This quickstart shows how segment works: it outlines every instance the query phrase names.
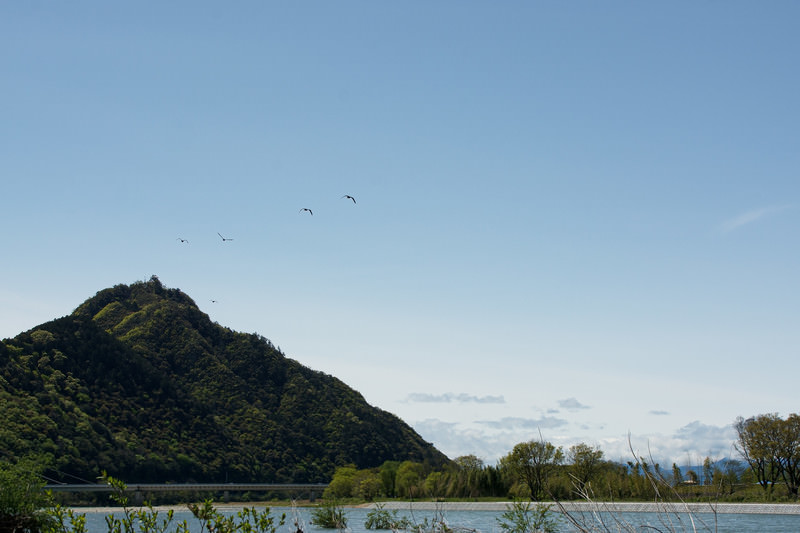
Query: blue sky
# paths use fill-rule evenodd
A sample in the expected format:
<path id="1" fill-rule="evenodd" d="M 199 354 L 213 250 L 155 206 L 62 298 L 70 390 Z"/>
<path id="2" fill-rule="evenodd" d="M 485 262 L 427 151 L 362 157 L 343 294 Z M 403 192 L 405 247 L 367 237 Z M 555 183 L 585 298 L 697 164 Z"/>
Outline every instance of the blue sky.
<path id="1" fill-rule="evenodd" d="M 796 413 L 800 306 L 799 100 L 797 2 L 239 2 L 234 5 L 200 1 L 117 3 L 82 1 L 69 3 L 21 2 L 0 5 L 0 172 L 3 190 L 0 337 L 9 337 L 71 311 L 102 288 L 158 276 L 165 285 L 182 289 L 214 320 L 237 331 L 260 333 L 302 364 L 334 375 L 363 394 L 370 403 L 398 415 L 451 457 L 473 453 L 491 463 L 519 442 L 541 438 L 566 446 L 579 442 L 600 446 L 610 459 L 629 459 L 628 443 L 666 463 L 730 456 L 734 418 L 768 412 Z"/>

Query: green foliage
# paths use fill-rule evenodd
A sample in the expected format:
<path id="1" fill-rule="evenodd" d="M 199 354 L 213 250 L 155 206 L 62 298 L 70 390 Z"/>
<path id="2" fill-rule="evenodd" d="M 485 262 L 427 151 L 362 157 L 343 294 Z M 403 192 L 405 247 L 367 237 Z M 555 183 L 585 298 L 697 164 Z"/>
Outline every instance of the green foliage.
<path id="1" fill-rule="evenodd" d="M 37 533 L 50 527 L 52 521 L 50 515 L 43 511 L 52 505 L 52 496 L 44 491 L 44 483 L 40 477 L 41 467 L 36 461 L 29 459 L 24 459 L 14 464 L 4 462 L 0 463 L 0 531 L 4 532 L 27 533 Z"/>
<path id="2" fill-rule="evenodd" d="M 412 526 L 410 519 L 404 516 L 398 516 L 398 510 L 387 511 L 382 504 L 377 504 L 375 508 L 370 510 L 367 514 L 364 525 L 365 529 L 388 530 L 401 530 L 408 529 Z"/>
<path id="3" fill-rule="evenodd" d="M 774 413 L 760 415 L 746 419 L 739 417 L 735 424 L 738 437 L 736 448 L 749 465 L 757 480 L 766 494 L 771 495 L 777 481 L 782 478 L 791 497 L 797 498 L 800 487 L 800 414 L 791 414 L 784 420 Z"/>
<path id="4" fill-rule="evenodd" d="M 125 483 L 108 475 L 103 471 L 102 479 L 105 483 L 111 486 L 113 490 L 111 499 L 124 508 L 122 517 L 111 514 L 104 516 L 109 533 L 167 533 L 171 526 L 175 525 L 175 533 L 189 533 L 187 522 L 183 521 L 174 524 L 174 515 L 172 510 L 167 511 L 163 516 L 148 503 L 142 508 L 131 509 L 128 505 L 129 501 L 125 492 L 127 487 Z"/>
<path id="5" fill-rule="evenodd" d="M 48 526 L 42 533 L 88 533 L 86 521 L 86 515 L 69 508 L 65 508 L 60 505 L 57 505 L 48 512 L 53 519 Z"/>
<path id="6" fill-rule="evenodd" d="M 552 533 L 558 530 L 559 521 L 554 516 L 551 512 L 549 505 L 537 504 L 533 507 L 530 502 L 515 501 L 497 520 L 499 527 L 506 533 Z"/>
<path id="7" fill-rule="evenodd" d="M 382 485 L 379 473 L 374 470 L 376 469 L 370 469 L 370 470 L 358 472 L 354 480 L 354 496 L 363 500 L 370 501 L 381 495 Z"/>
<path id="8" fill-rule="evenodd" d="M 338 467 L 322 496 L 327 499 L 346 498 L 354 495 L 354 480 L 356 476 L 357 470 L 354 466 Z"/>
<path id="9" fill-rule="evenodd" d="M 568 459 L 571 464 L 571 473 L 574 480 L 579 488 L 585 487 L 597 474 L 602 464 L 603 456 L 603 452 L 598 448 L 594 448 L 583 443 L 579 443 L 569 448 L 568 455 Z"/>
<path id="10" fill-rule="evenodd" d="M 334 501 L 329 501 L 318 505 L 311 510 L 311 523 L 322 528 L 344 530 L 347 526 L 347 520 L 343 508 Z"/>
<path id="11" fill-rule="evenodd" d="M 402 498 L 411 498 L 418 497 L 423 493 L 424 489 L 422 485 L 424 478 L 424 465 L 411 461 L 403 461 L 398 467 L 395 479 L 395 489 L 398 496 Z"/>
<path id="12" fill-rule="evenodd" d="M 167 289 L 156 279 L 102 290 L 70 314 L 0 343 L 0 449 L 10 461 L 33 453 L 50 455 L 55 459 L 47 475 L 58 480 L 93 479 L 103 470 L 119 478 L 147 482 L 327 482 L 338 465 L 352 464 L 359 469 L 376 467 L 388 460 L 407 459 L 439 466 L 449 461 L 396 416 L 368 405 L 362 396 L 332 376 L 313 371 L 284 356 L 269 340 L 257 334 L 236 333 L 213 322 L 179 289 Z M 375 493 L 374 487 L 364 486 L 365 493 Z"/>
<path id="13" fill-rule="evenodd" d="M 108 533 L 189 533 L 189 528 L 185 520 L 178 522 L 174 520 L 173 511 L 169 510 L 163 515 L 148 504 L 143 508 L 130 508 L 125 494 L 126 484 L 116 479 L 104 475 L 104 481 L 113 487 L 113 500 L 123 506 L 123 516 L 109 515 L 105 517 Z M 277 529 L 285 523 L 285 513 L 276 520 L 268 508 L 261 511 L 246 507 L 240 510 L 234 515 L 224 515 L 215 509 L 211 501 L 207 499 L 202 505 L 190 504 L 188 507 L 201 524 L 201 531 L 212 531 L 216 533 L 276 533 Z M 85 514 L 81 514 L 58 505 L 43 512 L 48 519 L 41 529 L 5 529 L 2 531 L 26 533 L 87 533 Z"/>
<path id="14" fill-rule="evenodd" d="M 540 441 L 531 441 L 517 444 L 510 453 L 501 459 L 501 463 L 516 479 L 519 483 L 523 483 L 528 488 L 531 499 L 540 500 L 546 497 L 549 479 L 563 459 L 563 452 L 561 448 L 557 448 L 548 442 Z"/>
<path id="15" fill-rule="evenodd" d="M 197 518 L 201 526 L 201 531 L 209 531 L 217 533 L 275 533 L 278 527 L 283 526 L 286 518 L 285 513 L 281 515 L 276 523 L 275 517 L 270 514 L 269 508 L 259 511 L 253 507 L 240 509 L 235 515 L 224 515 L 215 509 L 211 500 L 206 500 L 201 504 L 189 504 L 188 506 L 193 515 Z"/>
<path id="16" fill-rule="evenodd" d="M 425 494 L 432 498 L 437 498 L 442 497 L 445 493 L 445 489 L 446 477 L 444 473 L 439 471 L 435 471 L 428 474 L 423 483 Z"/>
<path id="17" fill-rule="evenodd" d="M 112 487 L 112 500 L 123 507 L 122 517 L 111 514 L 105 517 L 108 533 L 190 533 L 186 520 L 175 522 L 173 511 L 169 509 L 164 515 L 147 503 L 143 508 L 129 508 L 126 493 L 127 487 L 125 483 L 104 473 L 102 477 L 104 482 Z M 269 507 L 259 511 L 253 507 L 244 507 L 234 515 L 224 515 L 215 508 L 211 500 L 206 500 L 201 504 L 189 504 L 188 508 L 201 524 L 201 531 L 211 531 L 215 533 L 276 533 L 277 529 L 285 524 L 285 513 L 276 519 L 270 512 Z M 86 533 L 86 522 L 85 515 L 79 515 L 72 511 L 58 506 L 48 513 L 54 518 L 51 527 L 41 533 Z"/>
<path id="18" fill-rule="evenodd" d="M 388 497 L 394 497 L 396 494 L 395 484 L 396 476 L 400 463 L 397 461 L 385 461 L 381 466 L 379 470 L 379 475 L 381 482 L 381 489 L 383 494 Z"/>

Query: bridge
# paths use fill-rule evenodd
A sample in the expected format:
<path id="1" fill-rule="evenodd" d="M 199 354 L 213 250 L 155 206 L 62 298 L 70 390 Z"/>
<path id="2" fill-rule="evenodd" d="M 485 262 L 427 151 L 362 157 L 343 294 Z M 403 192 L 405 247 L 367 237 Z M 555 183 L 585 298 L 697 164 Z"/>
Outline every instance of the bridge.
<path id="1" fill-rule="evenodd" d="M 144 494 L 156 492 L 223 492 L 226 500 L 231 492 L 254 492 L 309 493 L 309 501 L 314 501 L 317 495 L 322 493 L 329 484 L 280 484 L 258 483 L 180 483 L 158 484 L 139 484 L 133 483 L 127 485 L 126 492 L 133 493 L 135 503 L 142 503 Z M 54 492 L 111 492 L 115 490 L 111 485 L 105 484 L 47 484 L 44 489 Z"/>

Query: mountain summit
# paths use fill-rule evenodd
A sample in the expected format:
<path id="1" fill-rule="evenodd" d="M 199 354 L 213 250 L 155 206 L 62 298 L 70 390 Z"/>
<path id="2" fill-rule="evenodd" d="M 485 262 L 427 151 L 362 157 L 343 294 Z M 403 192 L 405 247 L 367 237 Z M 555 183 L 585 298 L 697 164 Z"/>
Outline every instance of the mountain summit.
<path id="1" fill-rule="evenodd" d="M 0 459 L 10 459 L 30 454 L 45 454 L 51 458 L 57 475 L 74 482 L 74 478 L 93 479 L 103 470 L 116 477 L 137 482 L 328 482 L 336 466 L 352 464 L 361 469 L 381 465 L 385 460 L 411 460 L 441 465 L 449 460 L 399 418 L 368 404 L 362 396 L 335 377 L 310 369 L 285 356 L 267 339 L 255 334 L 238 333 L 212 322 L 183 291 L 164 287 L 154 275 L 149 281 L 117 286 L 99 292 L 66 317 L 50 321 L 0 344 Z"/>

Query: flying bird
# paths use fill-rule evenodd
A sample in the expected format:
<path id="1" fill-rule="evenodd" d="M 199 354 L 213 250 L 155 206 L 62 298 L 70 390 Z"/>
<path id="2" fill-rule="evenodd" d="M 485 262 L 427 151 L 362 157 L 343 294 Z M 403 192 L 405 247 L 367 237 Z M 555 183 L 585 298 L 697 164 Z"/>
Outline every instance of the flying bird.
<path id="1" fill-rule="evenodd" d="M 218 231 L 218 234 L 221 238 L 223 241 L 223 242 L 227 241 L 231 241 L 234 239 L 232 238 L 227 238 L 223 237 Z"/>
<path id="2" fill-rule="evenodd" d="M 344 199 L 345 198 L 352 200 L 355 205 L 356 201 L 354 197 L 349 195 L 343 195 L 345 196 L 340 197 Z"/>
<path id="3" fill-rule="evenodd" d="M 305 211 L 306 211 L 313 216 L 313 213 L 311 209 L 307 208 L 302 208 L 299 212 L 301 213 Z"/>
<path id="4" fill-rule="evenodd" d="M 175 240 L 179 240 L 181 243 L 185 243 L 187 244 L 190 242 L 187 240 L 182 238 L 178 238 Z"/>

